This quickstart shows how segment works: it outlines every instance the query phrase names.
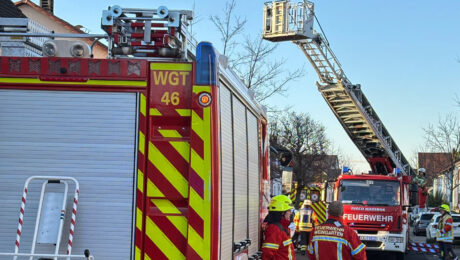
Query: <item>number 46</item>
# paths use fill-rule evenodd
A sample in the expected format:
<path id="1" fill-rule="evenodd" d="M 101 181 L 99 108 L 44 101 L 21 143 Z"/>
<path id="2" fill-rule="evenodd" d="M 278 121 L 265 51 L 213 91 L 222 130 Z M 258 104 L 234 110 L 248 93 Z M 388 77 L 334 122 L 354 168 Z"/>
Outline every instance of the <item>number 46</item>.
<path id="1" fill-rule="evenodd" d="M 161 102 L 166 104 L 167 106 L 170 103 L 175 106 L 179 104 L 180 101 L 179 94 L 178 92 L 172 92 L 170 95 L 170 92 L 164 92 L 164 93 L 161 98 Z"/>

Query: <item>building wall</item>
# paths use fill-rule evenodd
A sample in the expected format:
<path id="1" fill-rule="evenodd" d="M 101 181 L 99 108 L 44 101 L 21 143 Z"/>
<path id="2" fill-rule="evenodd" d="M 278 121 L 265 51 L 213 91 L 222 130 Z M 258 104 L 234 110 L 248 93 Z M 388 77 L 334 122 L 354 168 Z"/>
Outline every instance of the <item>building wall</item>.
<path id="1" fill-rule="evenodd" d="M 23 13 L 26 16 L 30 19 L 35 21 L 39 23 L 50 30 L 56 33 L 76 33 L 72 28 L 67 28 L 63 25 L 43 13 L 38 11 L 32 7 L 26 4 L 23 4 L 18 6 L 18 7 Z M 94 58 L 107 58 L 107 49 L 97 45 L 95 45 L 93 50 Z M 91 39 L 82 39 L 87 43 L 91 45 L 92 41 Z"/>

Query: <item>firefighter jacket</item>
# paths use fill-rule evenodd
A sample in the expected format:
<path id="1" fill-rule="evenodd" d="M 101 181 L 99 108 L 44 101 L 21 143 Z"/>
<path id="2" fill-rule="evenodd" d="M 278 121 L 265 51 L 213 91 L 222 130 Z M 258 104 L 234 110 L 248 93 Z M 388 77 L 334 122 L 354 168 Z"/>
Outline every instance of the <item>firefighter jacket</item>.
<path id="1" fill-rule="evenodd" d="M 296 229 L 295 228 L 295 232 L 299 232 L 299 225 L 300 217 L 300 213 L 298 210 L 295 214 L 293 221 L 295 225 Z"/>
<path id="2" fill-rule="evenodd" d="M 317 225 L 317 218 L 316 213 L 309 207 L 305 207 L 307 208 L 303 208 L 300 210 L 299 223 L 299 231 L 302 232 L 311 232 L 313 228 L 314 225 Z"/>
<path id="3" fill-rule="evenodd" d="M 273 224 L 269 224 L 266 229 L 264 234 L 265 236 L 264 242 L 262 245 L 262 260 L 295 260 L 295 253 L 292 241 L 289 232 L 288 226 L 290 223 L 283 219 L 281 223 Z"/>
<path id="4" fill-rule="evenodd" d="M 446 213 L 440 219 L 438 223 L 438 230 L 436 236 L 436 241 L 440 242 L 451 243 L 452 243 L 454 238 L 453 229 L 453 220 L 450 214 Z"/>
<path id="5" fill-rule="evenodd" d="M 313 232 L 311 234 L 311 238 L 308 247 L 308 254 L 311 260 L 316 259 L 314 260 L 332 259 L 349 260 L 353 259 L 358 260 L 367 260 L 365 249 L 365 245 L 360 240 L 356 232 L 347 226 L 343 225 L 341 218 L 330 216 L 326 222 L 314 228 Z"/>

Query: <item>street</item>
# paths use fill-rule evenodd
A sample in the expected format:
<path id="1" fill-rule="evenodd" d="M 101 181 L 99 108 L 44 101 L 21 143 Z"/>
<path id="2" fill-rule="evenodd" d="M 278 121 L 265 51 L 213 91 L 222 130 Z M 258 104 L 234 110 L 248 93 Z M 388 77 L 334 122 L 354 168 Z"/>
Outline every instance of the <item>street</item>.
<path id="1" fill-rule="evenodd" d="M 436 255 L 423 253 L 413 252 L 408 252 L 406 255 L 406 260 L 434 260 L 439 258 Z M 396 258 L 388 254 L 380 252 L 369 252 L 368 250 L 367 254 L 367 258 L 369 259 L 376 260 L 380 259 L 383 260 L 387 260 L 394 259 Z M 423 243 L 425 243 L 425 237 L 424 235 L 420 236 L 415 236 L 411 231 L 410 234 L 410 242 Z M 297 260 L 308 260 L 308 258 L 309 257 L 300 255 L 300 253 L 297 253 L 296 258 L 297 256 Z M 454 250 L 457 255 L 460 255 L 460 245 L 459 247 L 458 245 L 454 247 Z"/>

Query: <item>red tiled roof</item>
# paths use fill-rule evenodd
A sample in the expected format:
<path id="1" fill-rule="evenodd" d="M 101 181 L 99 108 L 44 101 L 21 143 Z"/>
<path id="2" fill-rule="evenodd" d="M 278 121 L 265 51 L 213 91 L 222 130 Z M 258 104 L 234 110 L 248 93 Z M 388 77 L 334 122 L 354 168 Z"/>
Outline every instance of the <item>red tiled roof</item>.
<path id="1" fill-rule="evenodd" d="M 47 16 L 61 25 L 68 30 L 74 33 L 79 34 L 85 34 L 85 32 L 76 27 L 64 20 L 45 10 L 31 1 L 29 0 L 21 0 L 14 3 L 15 6 L 18 7 L 22 5 L 27 5 L 31 7 L 37 11 Z M 104 49 L 107 49 L 107 46 L 99 42 L 95 44 Z M 86 42 L 90 44 L 92 43 L 92 40 L 88 39 L 87 38 Z"/>

